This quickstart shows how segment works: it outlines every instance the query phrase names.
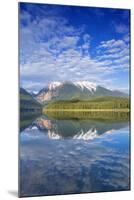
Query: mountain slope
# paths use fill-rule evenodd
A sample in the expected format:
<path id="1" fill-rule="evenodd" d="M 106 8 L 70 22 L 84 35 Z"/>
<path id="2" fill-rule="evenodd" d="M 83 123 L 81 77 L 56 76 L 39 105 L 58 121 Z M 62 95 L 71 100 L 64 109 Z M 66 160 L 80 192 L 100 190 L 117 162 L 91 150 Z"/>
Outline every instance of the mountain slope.
<path id="1" fill-rule="evenodd" d="M 40 103 L 35 100 L 32 96 L 32 95 L 29 94 L 25 89 L 21 88 L 20 89 L 20 112 L 21 114 L 28 113 L 26 114 L 35 113 L 41 113 L 41 107 Z"/>
<path id="2" fill-rule="evenodd" d="M 97 97 L 103 97 L 107 96 L 118 97 L 127 97 L 128 95 L 122 92 L 118 91 L 113 91 L 103 87 L 87 81 L 81 81 L 77 82 L 62 82 L 64 83 L 58 82 L 53 82 L 46 88 L 41 89 L 35 98 L 40 102 L 43 103 L 53 100 L 63 100 L 84 99 L 89 99 Z"/>

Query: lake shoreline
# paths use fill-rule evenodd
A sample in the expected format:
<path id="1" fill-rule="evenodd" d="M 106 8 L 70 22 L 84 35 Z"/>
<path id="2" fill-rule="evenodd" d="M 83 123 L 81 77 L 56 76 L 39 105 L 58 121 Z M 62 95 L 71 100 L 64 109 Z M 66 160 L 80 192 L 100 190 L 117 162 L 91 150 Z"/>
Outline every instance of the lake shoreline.
<path id="1" fill-rule="evenodd" d="M 48 112 L 130 112 L 130 109 L 43 109 L 43 113 Z"/>

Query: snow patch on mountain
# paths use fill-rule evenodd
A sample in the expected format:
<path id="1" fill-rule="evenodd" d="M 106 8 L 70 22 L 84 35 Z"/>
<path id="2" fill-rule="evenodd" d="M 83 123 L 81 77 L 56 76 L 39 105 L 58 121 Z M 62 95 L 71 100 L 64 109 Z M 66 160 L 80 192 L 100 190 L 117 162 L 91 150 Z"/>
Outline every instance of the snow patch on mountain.
<path id="1" fill-rule="evenodd" d="M 62 83 L 60 82 L 55 82 L 57 81 L 50 83 L 49 88 L 49 90 L 54 90 L 58 87 L 62 85 Z"/>
<path id="2" fill-rule="evenodd" d="M 75 86 L 76 86 L 82 89 L 83 90 L 85 88 L 89 90 L 91 91 L 89 92 L 93 92 L 96 91 L 97 87 L 97 85 L 91 82 L 87 81 L 77 81 L 79 82 L 74 82 Z"/>
<path id="3" fill-rule="evenodd" d="M 80 81 L 76 82 L 69 82 L 75 85 L 77 87 L 78 87 L 83 90 L 86 89 L 90 90 L 90 92 L 92 92 L 96 91 L 97 87 L 98 86 L 94 83 L 87 81 Z M 64 83 L 56 81 L 55 82 L 51 82 L 49 86 L 50 91 L 51 90 L 54 90 L 58 87 L 64 84 Z"/>

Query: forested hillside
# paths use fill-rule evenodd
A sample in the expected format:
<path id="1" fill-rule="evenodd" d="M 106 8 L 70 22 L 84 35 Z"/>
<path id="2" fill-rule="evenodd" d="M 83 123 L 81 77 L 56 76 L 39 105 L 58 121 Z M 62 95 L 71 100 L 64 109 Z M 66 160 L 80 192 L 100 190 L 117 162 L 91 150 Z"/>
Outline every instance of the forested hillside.
<path id="1" fill-rule="evenodd" d="M 40 103 L 37 102 L 25 89 L 21 88 L 20 89 L 20 113 L 22 114 L 29 113 L 27 114 L 32 113 L 41 113 L 41 108 L 42 110 Z"/>
<path id="2" fill-rule="evenodd" d="M 100 110 L 113 109 L 128 109 L 129 111 L 129 100 L 128 98 L 114 97 L 100 97 L 89 100 L 84 100 L 74 99 L 70 101 L 62 101 L 64 100 L 50 102 L 48 105 L 44 106 L 43 110 L 77 110 L 92 110 L 96 109 Z"/>

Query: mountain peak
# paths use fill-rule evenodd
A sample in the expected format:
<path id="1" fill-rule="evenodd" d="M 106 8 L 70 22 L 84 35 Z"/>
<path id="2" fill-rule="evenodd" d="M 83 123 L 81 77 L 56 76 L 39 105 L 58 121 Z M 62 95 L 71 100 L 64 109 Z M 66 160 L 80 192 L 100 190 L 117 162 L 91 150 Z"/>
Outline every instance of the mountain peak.
<path id="1" fill-rule="evenodd" d="M 67 84 L 71 84 L 76 86 L 77 87 L 78 87 L 83 90 L 84 88 L 88 90 L 90 90 L 90 92 L 96 91 L 97 87 L 97 85 L 95 83 L 87 81 L 78 81 L 74 82 L 68 81 L 64 82 L 54 81 L 55 82 L 51 82 L 49 85 L 49 89 L 51 90 L 55 90 L 57 87 Z"/>
<path id="2" fill-rule="evenodd" d="M 98 86 L 94 83 L 87 81 L 77 81 L 79 82 L 74 82 L 74 84 L 78 87 L 79 87 L 83 90 L 85 88 L 91 91 L 91 92 L 96 91 L 97 87 Z"/>

